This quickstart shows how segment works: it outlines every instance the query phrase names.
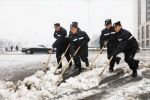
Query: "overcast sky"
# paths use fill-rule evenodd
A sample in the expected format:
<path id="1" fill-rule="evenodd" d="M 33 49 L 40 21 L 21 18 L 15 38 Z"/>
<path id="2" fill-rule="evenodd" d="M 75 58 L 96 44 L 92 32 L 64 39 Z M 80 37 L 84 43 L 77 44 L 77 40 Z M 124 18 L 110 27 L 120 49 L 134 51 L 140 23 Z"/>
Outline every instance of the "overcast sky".
<path id="1" fill-rule="evenodd" d="M 68 30 L 70 25 L 72 21 L 76 21 L 79 23 L 79 27 L 83 30 L 87 32 L 91 37 L 92 35 L 93 34 L 101 34 L 101 31 L 104 27 L 104 20 L 110 18 L 111 18 L 113 22 L 120 21 L 121 21 L 124 28 L 132 32 L 133 32 L 133 0 L 91 0 L 90 5 L 90 35 L 89 32 L 89 22 L 88 7 L 88 3 L 83 0 L 0 0 L 0 39 L 7 39 L 15 41 L 26 41 L 40 43 L 48 43 L 52 44 L 55 40 L 53 37 L 54 30 L 53 25 L 54 23 L 58 22 L 62 25 L 61 26 Z"/>

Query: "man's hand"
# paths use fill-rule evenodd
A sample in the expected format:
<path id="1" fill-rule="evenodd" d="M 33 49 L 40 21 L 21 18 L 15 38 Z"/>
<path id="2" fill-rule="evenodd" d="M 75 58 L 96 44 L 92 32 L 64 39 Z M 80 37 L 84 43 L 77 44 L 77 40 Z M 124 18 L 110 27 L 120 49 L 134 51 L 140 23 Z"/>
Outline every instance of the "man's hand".
<path id="1" fill-rule="evenodd" d="M 101 44 L 100 47 L 101 50 L 104 46 L 104 49 L 106 45 L 105 44 Z"/>
<path id="2" fill-rule="evenodd" d="M 116 56 L 112 53 L 109 55 L 108 56 L 109 60 L 112 56 Z"/>

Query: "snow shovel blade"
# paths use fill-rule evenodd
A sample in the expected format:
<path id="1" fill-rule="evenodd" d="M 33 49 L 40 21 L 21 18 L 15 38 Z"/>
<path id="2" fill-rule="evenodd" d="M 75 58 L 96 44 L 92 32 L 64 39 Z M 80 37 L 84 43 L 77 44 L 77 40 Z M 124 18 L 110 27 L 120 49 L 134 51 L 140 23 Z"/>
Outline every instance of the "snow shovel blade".
<path id="1" fill-rule="evenodd" d="M 70 77 L 74 77 L 78 75 L 77 70 L 72 71 L 74 70 L 70 70 L 68 71 L 64 74 L 63 74 L 62 78 L 63 76 L 63 80 L 56 86 L 60 86 L 61 83 L 66 82 L 64 81 L 70 78 Z"/>

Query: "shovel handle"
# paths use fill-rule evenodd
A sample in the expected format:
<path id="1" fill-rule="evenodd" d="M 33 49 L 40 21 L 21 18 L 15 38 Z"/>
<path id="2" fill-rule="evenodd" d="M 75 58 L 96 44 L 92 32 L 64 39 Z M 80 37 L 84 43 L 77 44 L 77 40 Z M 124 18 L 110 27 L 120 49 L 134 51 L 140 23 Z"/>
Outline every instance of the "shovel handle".
<path id="1" fill-rule="evenodd" d="M 66 54 L 70 46 L 70 44 L 69 44 L 63 56 L 57 66 L 54 72 L 54 74 L 55 74 L 58 68 Z"/>
<path id="2" fill-rule="evenodd" d="M 72 61 L 73 57 L 71 57 L 70 61 L 68 63 L 61 73 L 61 75 L 63 75 L 68 67 L 69 67 L 70 62 Z M 75 56 L 76 55 L 80 48 L 80 45 L 75 52 L 74 55 Z"/>
<path id="3" fill-rule="evenodd" d="M 88 68 L 87 68 L 86 72 L 90 70 L 92 67 L 94 63 L 101 53 L 103 51 L 104 47 L 104 45 L 98 54 L 94 59 Z M 105 45 L 107 45 L 108 41 L 107 42 L 106 40 Z"/>
<path id="4" fill-rule="evenodd" d="M 48 60 L 45 66 L 45 70 L 47 70 L 48 65 L 50 61 L 51 55 L 54 50 L 54 48 L 52 48 L 52 49 L 49 56 Z"/>
<path id="5" fill-rule="evenodd" d="M 113 55 L 109 60 L 106 65 L 102 71 L 100 75 L 104 74 L 103 73 L 106 69 L 110 63 L 113 58 Z"/>

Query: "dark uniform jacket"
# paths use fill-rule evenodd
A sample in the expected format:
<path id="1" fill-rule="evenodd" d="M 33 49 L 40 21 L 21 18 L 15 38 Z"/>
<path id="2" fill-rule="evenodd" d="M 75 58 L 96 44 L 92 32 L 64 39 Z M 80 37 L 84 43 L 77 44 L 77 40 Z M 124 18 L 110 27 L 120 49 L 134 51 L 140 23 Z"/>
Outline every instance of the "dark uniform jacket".
<path id="1" fill-rule="evenodd" d="M 136 49 L 134 48 L 138 48 L 138 42 L 137 41 L 132 34 L 128 31 L 124 29 L 122 29 L 117 33 L 115 33 L 119 36 L 118 37 L 119 44 L 117 48 L 113 53 L 113 55 L 116 55 L 120 53 L 120 52 L 124 52 L 125 53 L 132 49 L 132 48 Z"/>
<path id="2" fill-rule="evenodd" d="M 117 47 L 119 42 L 118 39 L 117 34 L 115 32 L 113 27 L 112 27 L 108 30 L 106 29 L 102 30 L 100 37 L 100 42 L 101 48 L 104 44 L 106 40 L 107 41 L 108 39 L 107 49 L 115 50 Z"/>
<path id="3" fill-rule="evenodd" d="M 67 33 L 67 31 L 63 28 L 61 27 L 60 31 L 55 31 L 54 34 L 54 38 L 58 39 L 53 43 L 53 47 L 56 48 L 60 47 L 58 48 L 64 48 L 65 45 L 66 47 L 66 43 L 68 46 L 69 42 L 67 38 L 66 39 Z"/>
<path id="4" fill-rule="evenodd" d="M 72 34 L 72 32 L 69 36 L 69 41 L 71 46 L 70 47 L 70 52 L 72 56 L 73 56 L 73 55 L 78 47 L 81 46 L 80 50 L 87 49 L 88 49 L 88 43 L 90 40 L 90 39 L 87 34 L 86 32 L 79 30 L 78 31 L 76 34 Z M 83 46 L 85 47 L 82 47 Z"/>

